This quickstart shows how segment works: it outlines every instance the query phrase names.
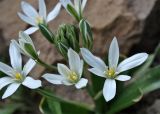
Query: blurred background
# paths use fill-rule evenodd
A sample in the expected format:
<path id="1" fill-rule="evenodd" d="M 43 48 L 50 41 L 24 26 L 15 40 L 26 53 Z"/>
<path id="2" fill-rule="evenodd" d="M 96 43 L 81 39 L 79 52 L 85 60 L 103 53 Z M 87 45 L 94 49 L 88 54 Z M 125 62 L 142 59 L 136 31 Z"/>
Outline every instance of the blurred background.
<path id="1" fill-rule="evenodd" d="M 92 27 L 94 35 L 94 53 L 100 56 L 106 56 L 106 52 L 113 37 L 116 36 L 118 40 L 120 47 L 120 52 L 125 55 L 129 56 L 135 53 L 144 51 L 148 53 L 153 53 L 160 41 L 160 0 L 88 0 L 88 2 L 84 12 L 85 16 L 89 21 Z M 11 39 L 17 39 L 19 30 L 23 31 L 29 27 L 29 26 L 18 18 L 17 12 L 21 12 L 20 4 L 21 0 L 0 0 L 0 58 L 5 61 L 9 63 L 8 58 L 8 46 Z M 159 110 L 160 102 L 160 89 L 149 94 L 144 96 L 142 100 L 138 103 L 127 109 L 119 113 L 122 114 L 143 114 L 141 113 L 150 114 L 160 114 L 160 108 Z M 36 46 L 41 52 L 41 58 L 47 62 L 51 64 L 55 64 L 59 61 L 62 61 L 63 59 L 53 46 L 48 43 L 39 32 L 37 32 L 31 36 Z M 53 88 L 57 93 L 70 99 L 75 99 L 79 101 L 87 101 L 88 103 L 92 103 L 84 89 L 77 92 L 74 88 L 63 87 L 63 86 L 58 87 L 54 86 Z M 53 22 L 52 20 L 49 25 L 53 31 L 56 31 L 59 25 L 65 23 L 74 23 L 75 21 L 69 16 L 63 8 L 60 14 Z M 36 78 L 46 70 L 43 67 L 37 66 L 34 70 L 32 74 Z M 58 0 L 45 0 L 47 5 L 48 13 L 54 7 Z M 25 109 L 21 110 L 18 109 L 14 114 L 41 114 L 38 111 L 38 107 L 35 107 L 35 111 L 31 113 L 25 112 Z M 35 7 L 38 8 L 38 0 L 25 0 L 30 3 Z M 0 101 L 1 107 L 0 109 L 1 111 L 7 102 L 8 101 Z M 39 103 L 39 98 L 34 94 L 32 94 L 35 101 L 38 101 L 37 104 Z M 160 57 L 154 62 L 154 66 L 155 65 L 160 63 Z M 0 113 L 1 114 L 13 114 L 11 113 Z M 21 96 L 23 94 L 16 93 Z M 10 106 L 11 107 L 15 106 L 14 104 Z M 31 93 L 25 92 L 29 95 Z M 25 97 L 29 100 L 30 98 Z"/>

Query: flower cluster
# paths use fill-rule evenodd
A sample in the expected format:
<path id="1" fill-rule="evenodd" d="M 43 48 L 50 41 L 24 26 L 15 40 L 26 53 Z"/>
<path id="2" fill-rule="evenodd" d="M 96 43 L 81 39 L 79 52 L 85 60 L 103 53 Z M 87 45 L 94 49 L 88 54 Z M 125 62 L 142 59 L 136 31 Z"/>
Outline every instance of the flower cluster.
<path id="1" fill-rule="evenodd" d="M 21 3 L 23 13 L 18 13 L 18 16 L 25 22 L 33 26 L 23 32 L 19 32 L 19 37 L 18 41 L 14 40 L 11 41 L 9 49 L 10 59 L 12 68 L 4 63 L 0 62 L 0 70 L 8 76 L 0 78 L 0 89 L 4 88 L 5 86 L 9 85 L 2 97 L 2 99 L 6 98 L 12 95 L 18 88 L 21 85 L 25 86 L 31 89 L 36 89 L 42 86 L 40 78 L 36 80 L 31 77 L 33 76 L 28 75 L 33 68 L 37 63 L 47 68 L 51 68 L 53 70 L 58 70 L 59 74 L 49 73 L 43 74 L 42 78 L 53 84 L 57 85 L 62 84 L 68 86 L 74 85 L 78 89 L 86 87 L 88 82 L 87 75 L 87 73 L 84 73 L 87 65 L 84 65 L 84 60 L 89 66 L 93 67 L 87 70 L 92 73 L 105 79 L 103 90 L 103 96 L 107 102 L 114 98 L 116 94 L 116 80 L 121 81 L 127 81 L 131 79 L 131 76 L 125 75 L 124 76 L 123 72 L 129 70 L 142 64 L 146 61 L 148 57 L 148 53 L 142 53 L 136 54 L 126 59 L 119 63 L 119 48 L 118 43 L 116 38 L 113 39 L 109 48 L 108 59 L 108 65 L 100 58 L 92 54 L 90 50 L 92 49 L 93 41 L 92 33 L 91 28 L 87 21 L 83 17 L 83 11 L 88 0 L 74 0 L 74 4 L 69 0 L 60 0 L 52 11 L 47 15 L 45 1 L 43 0 L 39 0 L 39 12 L 29 4 L 23 0 Z M 69 64 L 69 68 L 64 64 L 58 63 L 56 67 L 49 65 L 42 61 L 39 57 L 40 51 L 37 51 L 31 38 L 29 35 L 33 33 L 39 29 L 43 33 L 49 42 L 56 46 L 59 51 Z M 61 4 L 66 9 L 68 13 L 74 17 L 79 24 L 79 26 L 66 24 L 60 26 L 56 35 L 49 30 L 48 23 L 49 22 L 57 17 L 60 12 Z M 21 54 L 22 54 L 30 58 L 28 62 L 27 62 L 22 69 L 22 58 Z M 82 48 L 80 48 L 81 45 L 79 40 L 82 40 Z M 82 39 L 78 38 L 82 35 Z M 83 57 L 81 59 L 80 53 Z"/>

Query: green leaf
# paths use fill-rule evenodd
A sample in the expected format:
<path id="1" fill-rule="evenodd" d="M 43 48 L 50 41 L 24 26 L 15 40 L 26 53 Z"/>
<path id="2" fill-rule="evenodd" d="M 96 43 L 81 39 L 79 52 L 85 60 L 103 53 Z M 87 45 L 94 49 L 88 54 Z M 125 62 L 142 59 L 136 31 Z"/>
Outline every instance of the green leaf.
<path id="1" fill-rule="evenodd" d="M 62 114 L 61 110 L 61 106 L 59 102 L 54 101 L 50 99 L 48 99 L 42 98 L 41 102 L 40 103 L 39 108 L 41 112 L 41 113 L 46 114 Z"/>
<path id="2" fill-rule="evenodd" d="M 142 94 L 143 95 L 150 92 L 160 88 L 160 66 L 158 66 L 158 67 L 150 69 L 149 71 L 142 75 L 135 81 L 129 84 L 121 94 L 118 95 L 120 96 L 116 96 L 116 98 L 112 104 L 110 105 L 110 109 L 107 114 L 113 114 L 134 104 L 135 104 L 135 102 L 140 100 L 142 98 Z"/>
<path id="3" fill-rule="evenodd" d="M 74 18 L 79 22 L 80 20 L 79 16 L 76 10 L 69 4 L 67 5 L 67 9 Z"/>
<path id="4" fill-rule="evenodd" d="M 0 106 L 0 114 L 12 114 L 18 109 L 24 106 L 22 105 L 24 104 L 16 103 L 10 103 L 12 104 L 8 104 L 6 105 Z"/>
<path id="5" fill-rule="evenodd" d="M 47 99 L 48 104 L 50 109 L 51 109 L 52 113 L 53 114 L 62 114 L 61 107 L 60 103 L 58 102 L 52 101 L 51 99 Z"/>
<path id="6" fill-rule="evenodd" d="M 37 53 L 34 49 L 31 44 L 27 43 L 25 43 L 24 46 L 26 51 L 31 55 L 33 59 L 37 59 L 38 58 L 38 54 Z"/>
<path id="7" fill-rule="evenodd" d="M 47 26 L 43 24 L 40 24 L 38 25 L 41 32 L 49 42 L 53 44 L 54 43 L 54 39 L 55 37 L 53 33 L 51 32 Z"/>
<path id="8" fill-rule="evenodd" d="M 80 114 L 77 112 L 88 112 L 86 113 L 93 111 L 93 108 L 95 107 L 91 106 L 90 106 L 86 104 L 74 101 L 66 100 L 68 99 L 61 98 L 55 95 L 54 94 L 54 93 L 48 90 L 45 90 L 39 89 L 36 91 L 44 97 L 53 101 L 56 101 L 61 103 L 62 110 L 66 110 L 68 114 L 72 114 L 72 113 L 68 113 L 69 111 L 71 112 L 75 112 L 77 113 L 76 114 Z M 71 109 L 67 107 L 72 107 Z M 73 113 L 74 114 L 75 114 L 76 113 Z"/>

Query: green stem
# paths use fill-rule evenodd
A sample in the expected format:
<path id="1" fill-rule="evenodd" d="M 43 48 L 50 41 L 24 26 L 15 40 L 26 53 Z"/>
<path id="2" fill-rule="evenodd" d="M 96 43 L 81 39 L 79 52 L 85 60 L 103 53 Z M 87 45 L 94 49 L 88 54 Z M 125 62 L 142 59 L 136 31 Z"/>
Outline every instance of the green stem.
<path id="1" fill-rule="evenodd" d="M 94 100 L 97 100 L 102 96 L 103 92 L 102 90 L 100 91 L 94 96 Z"/>
<path id="2" fill-rule="evenodd" d="M 39 65 L 40 63 L 40 65 L 45 67 L 46 68 L 50 69 L 51 70 L 57 71 L 57 67 L 56 67 L 52 65 L 47 64 L 40 59 L 39 58 L 36 60 Z"/>

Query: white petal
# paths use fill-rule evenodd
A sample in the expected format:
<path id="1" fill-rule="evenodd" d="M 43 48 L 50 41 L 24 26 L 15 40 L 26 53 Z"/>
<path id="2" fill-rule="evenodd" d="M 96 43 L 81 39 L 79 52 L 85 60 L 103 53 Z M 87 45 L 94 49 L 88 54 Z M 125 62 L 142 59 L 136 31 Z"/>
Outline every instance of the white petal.
<path id="1" fill-rule="evenodd" d="M 83 71 L 83 67 L 84 63 L 82 59 L 80 62 L 80 64 L 79 75 L 81 78 Z"/>
<path id="2" fill-rule="evenodd" d="M 29 77 L 26 77 L 22 84 L 27 87 L 31 89 L 36 89 L 42 86 L 42 85 L 40 80 L 36 80 L 28 76 Z"/>
<path id="3" fill-rule="evenodd" d="M 24 53 L 24 51 L 20 46 L 16 40 L 11 40 L 12 44 L 13 42 L 14 44 L 15 45 L 17 49 L 20 49 L 18 50 L 22 53 Z"/>
<path id="4" fill-rule="evenodd" d="M 17 90 L 20 85 L 19 83 L 14 83 L 10 84 L 5 92 L 2 97 L 2 99 L 4 99 L 10 96 Z"/>
<path id="5" fill-rule="evenodd" d="M 114 98 L 116 93 L 116 84 L 115 80 L 111 79 L 106 79 L 103 89 L 103 93 L 104 97 L 107 102 Z"/>
<path id="6" fill-rule="evenodd" d="M 34 9 L 31 5 L 24 1 L 21 2 L 21 7 L 23 11 L 27 16 L 31 18 L 35 18 L 38 17 L 38 14 L 36 10 L 35 11 L 35 7 Z"/>
<path id="7" fill-rule="evenodd" d="M 57 17 L 59 13 L 61 8 L 61 4 L 59 2 L 52 11 L 48 14 L 47 18 L 47 22 L 49 22 Z"/>
<path id="8" fill-rule="evenodd" d="M 37 27 L 31 27 L 29 28 L 23 32 L 29 35 L 35 32 L 40 28 Z"/>
<path id="9" fill-rule="evenodd" d="M 22 72 L 22 59 L 19 49 L 16 49 L 18 48 L 14 45 L 15 44 L 11 42 L 10 44 L 9 51 L 11 63 L 12 67 L 16 70 L 20 72 L 21 70 Z"/>
<path id="10" fill-rule="evenodd" d="M 0 78 L 0 90 L 4 87 L 8 85 L 9 84 L 13 83 L 14 81 L 12 78 L 8 77 L 4 77 Z"/>
<path id="11" fill-rule="evenodd" d="M 46 73 L 48 74 L 43 74 L 45 75 L 41 76 L 49 82 L 53 84 L 64 84 L 61 82 L 65 80 L 65 78 L 63 76 L 54 74 L 50 74 Z"/>
<path id="12" fill-rule="evenodd" d="M 69 68 L 65 65 L 63 64 L 58 64 L 58 71 L 62 76 L 67 77 L 68 77 L 68 76 L 70 72 Z"/>
<path id="13" fill-rule="evenodd" d="M 136 54 L 128 58 L 123 61 L 118 65 L 117 72 L 119 72 L 119 73 L 133 68 L 138 66 L 145 62 L 148 57 L 148 54 L 146 53 L 138 53 L 140 54 Z"/>
<path id="14" fill-rule="evenodd" d="M 75 51 L 70 48 L 68 51 L 68 56 L 70 69 L 80 75 L 81 71 L 80 73 L 81 67 L 81 61 L 79 56 Z"/>
<path id="15" fill-rule="evenodd" d="M 0 63 L 0 71 L 1 71 L 6 74 L 12 77 L 13 77 L 13 75 L 15 72 L 11 67 L 1 62 Z"/>
<path id="16" fill-rule="evenodd" d="M 96 68 L 91 68 L 87 70 L 89 70 L 89 71 L 96 75 L 101 77 L 105 77 L 104 71 L 102 71 Z"/>
<path id="17" fill-rule="evenodd" d="M 27 63 L 25 64 L 23 68 L 23 73 L 24 71 L 25 75 L 29 75 L 27 74 L 33 69 L 36 64 L 36 63 L 33 59 L 29 59 Z"/>
<path id="18" fill-rule="evenodd" d="M 60 0 L 61 3 L 66 10 L 68 4 L 72 4 L 70 0 Z"/>
<path id="19" fill-rule="evenodd" d="M 79 8 L 81 4 L 80 5 L 81 0 L 74 0 L 74 5 L 77 12 L 79 13 L 79 9 L 81 8 Z"/>
<path id="20" fill-rule="evenodd" d="M 118 75 L 116 78 L 116 80 L 123 81 L 127 81 L 131 79 L 131 77 L 127 75 Z"/>
<path id="21" fill-rule="evenodd" d="M 87 1 L 88 0 L 83 0 L 82 3 L 81 7 L 82 11 L 83 11 L 86 5 Z"/>
<path id="22" fill-rule="evenodd" d="M 107 67 L 103 61 L 99 58 L 93 55 L 89 50 L 85 48 L 81 48 L 81 53 L 85 61 L 91 66 L 100 70 L 105 71 Z"/>
<path id="23" fill-rule="evenodd" d="M 35 51 L 36 51 L 35 47 L 31 38 L 29 35 L 23 32 L 19 32 L 19 36 L 20 40 L 19 38 L 19 44 L 21 41 L 23 45 L 23 43 L 27 43 L 31 44 Z"/>
<path id="24" fill-rule="evenodd" d="M 116 70 L 119 58 L 119 48 L 118 43 L 116 38 L 115 36 L 111 43 L 109 50 L 109 55 L 108 60 L 109 64 L 109 68 L 115 68 Z"/>
<path id="25" fill-rule="evenodd" d="M 39 0 L 39 13 L 41 17 L 42 15 L 45 20 L 46 18 L 46 5 L 44 1 L 45 0 Z"/>
<path id="26" fill-rule="evenodd" d="M 33 19 L 26 16 L 21 13 L 18 13 L 18 16 L 25 22 L 31 25 L 36 26 L 36 24 L 34 20 Z"/>
<path id="27" fill-rule="evenodd" d="M 63 84 L 67 86 L 70 86 L 74 84 L 72 83 L 67 80 L 63 80 L 62 83 Z"/>
<path id="28" fill-rule="evenodd" d="M 88 80 L 84 78 L 81 78 L 75 85 L 76 88 L 79 89 L 80 89 L 87 86 Z"/>

